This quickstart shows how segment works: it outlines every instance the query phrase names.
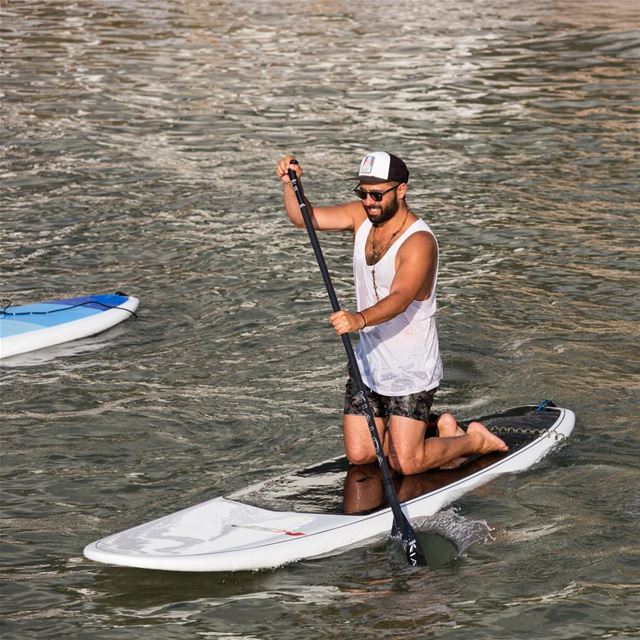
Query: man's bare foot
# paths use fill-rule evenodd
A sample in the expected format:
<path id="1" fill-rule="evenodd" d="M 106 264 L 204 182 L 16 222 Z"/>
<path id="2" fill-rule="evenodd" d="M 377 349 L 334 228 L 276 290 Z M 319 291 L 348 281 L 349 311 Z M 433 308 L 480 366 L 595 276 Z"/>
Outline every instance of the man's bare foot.
<path id="1" fill-rule="evenodd" d="M 459 426 L 454 416 L 449 413 L 443 413 L 439 418 L 437 424 L 438 433 L 439 437 L 451 437 L 464 436 L 465 434 L 464 430 Z M 443 470 L 449 470 L 457 468 L 466 462 L 467 458 L 465 457 L 459 457 L 445 464 L 438 467 Z"/>
<path id="2" fill-rule="evenodd" d="M 438 433 L 439 437 L 452 437 L 465 435 L 465 432 L 459 426 L 454 416 L 449 413 L 443 413 L 439 418 L 437 422 Z"/>
<path id="3" fill-rule="evenodd" d="M 467 429 L 467 435 L 475 436 L 480 444 L 477 453 L 485 454 L 497 451 L 508 451 L 508 447 L 504 441 L 497 436 L 493 434 L 480 422 L 471 422 Z"/>

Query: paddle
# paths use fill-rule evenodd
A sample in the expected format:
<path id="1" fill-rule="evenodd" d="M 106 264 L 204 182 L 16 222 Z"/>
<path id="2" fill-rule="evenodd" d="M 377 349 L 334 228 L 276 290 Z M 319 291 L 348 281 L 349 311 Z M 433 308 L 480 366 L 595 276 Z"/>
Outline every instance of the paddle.
<path id="1" fill-rule="evenodd" d="M 350 339 L 348 335 L 344 333 L 341 337 L 365 412 L 378 463 L 381 470 L 385 494 L 392 511 L 394 519 L 393 533 L 400 535 L 401 540 L 408 563 L 413 566 L 426 566 L 427 562 L 421 546 L 411 525 L 401 509 L 384 454 L 370 404 L 369 404 L 360 372 Z M 288 174 L 297 199 L 312 246 L 321 272 L 332 307 L 334 312 L 340 311 L 340 307 L 318 239 L 314 228 L 301 185 L 294 170 L 289 169 Z"/>

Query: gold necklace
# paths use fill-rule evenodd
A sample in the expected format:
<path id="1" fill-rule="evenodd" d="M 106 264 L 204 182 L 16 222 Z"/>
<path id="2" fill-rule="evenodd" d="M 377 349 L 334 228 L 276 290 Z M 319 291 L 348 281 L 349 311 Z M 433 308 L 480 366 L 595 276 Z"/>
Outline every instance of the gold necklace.
<path id="1" fill-rule="evenodd" d="M 404 227 L 410 210 L 407 209 L 401 224 L 399 228 L 391 235 L 389 240 L 384 247 L 379 250 L 376 248 L 375 233 L 377 227 L 373 226 L 372 239 L 372 256 L 373 260 L 372 271 L 372 279 L 376 300 L 380 301 L 375 275 L 375 268 L 377 263 L 387 251 L 396 237 Z"/>

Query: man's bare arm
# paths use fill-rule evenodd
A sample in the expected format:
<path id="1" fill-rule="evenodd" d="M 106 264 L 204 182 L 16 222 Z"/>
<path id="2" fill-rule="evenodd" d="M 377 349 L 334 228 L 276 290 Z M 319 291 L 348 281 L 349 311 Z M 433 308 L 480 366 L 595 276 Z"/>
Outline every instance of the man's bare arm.
<path id="1" fill-rule="evenodd" d="M 364 209 L 359 202 L 353 202 L 332 206 L 314 207 L 305 197 L 305 202 L 310 213 L 314 228 L 318 230 L 332 231 L 355 230 L 365 217 Z M 288 170 L 293 169 L 298 177 L 302 177 L 303 171 L 299 164 L 291 164 L 295 157 L 288 155 L 281 159 L 276 166 L 276 173 L 283 183 L 285 211 L 293 224 L 297 227 L 304 228 L 304 222 L 296 196 L 288 176 Z"/>

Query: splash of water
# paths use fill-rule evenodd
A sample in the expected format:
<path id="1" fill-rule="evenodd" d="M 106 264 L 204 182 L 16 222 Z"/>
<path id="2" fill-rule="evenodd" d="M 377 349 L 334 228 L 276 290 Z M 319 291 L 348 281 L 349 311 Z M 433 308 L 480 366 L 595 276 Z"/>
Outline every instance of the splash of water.
<path id="1" fill-rule="evenodd" d="M 492 528 L 485 520 L 475 520 L 462 516 L 454 507 L 447 510 L 441 511 L 430 517 L 418 519 L 413 522 L 416 530 L 425 534 L 433 533 L 445 538 L 455 545 L 457 552 L 457 557 L 461 555 L 472 545 L 485 542 L 491 538 Z"/>

